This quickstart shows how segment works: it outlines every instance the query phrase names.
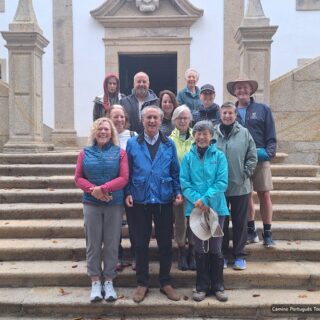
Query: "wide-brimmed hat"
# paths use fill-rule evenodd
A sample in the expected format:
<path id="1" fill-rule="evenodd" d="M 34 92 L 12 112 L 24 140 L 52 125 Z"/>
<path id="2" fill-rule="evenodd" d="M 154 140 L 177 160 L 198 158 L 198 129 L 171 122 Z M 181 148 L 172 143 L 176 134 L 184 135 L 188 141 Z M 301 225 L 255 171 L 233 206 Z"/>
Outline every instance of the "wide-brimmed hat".
<path id="1" fill-rule="evenodd" d="M 234 87 L 237 83 L 241 83 L 248 82 L 250 85 L 252 89 L 251 95 L 255 93 L 258 88 L 258 82 L 254 80 L 249 79 L 245 76 L 243 76 L 237 79 L 238 80 L 231 81 L 227 83 L 227 89 L 230 94 L 234 96 L 235 96 L 234 91 Z"/>
<path id="2" fill-rule="evenodd" d="M 212 237 L 219 237 L 224 235 L 222 230 L 219 224 L 219 219 L 217 213 L 211 209 L 208 214 L 204 212 L 198 208 L 194 208 L 191 213 L 190 218 L 190 227 L 192 231 L 199 239 L 204 241 L 209 239 Z"/>

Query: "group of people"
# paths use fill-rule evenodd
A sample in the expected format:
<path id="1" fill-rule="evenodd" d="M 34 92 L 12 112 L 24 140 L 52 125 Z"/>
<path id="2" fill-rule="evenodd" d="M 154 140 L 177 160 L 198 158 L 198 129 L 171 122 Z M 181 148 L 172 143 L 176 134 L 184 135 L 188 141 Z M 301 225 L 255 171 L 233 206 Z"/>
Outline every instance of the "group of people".
<path id="1" fill-rule="evenodd" d="M 228 267 L 229 251 L 229 222 L 232 221 L 233 240 L 232 253 L 234 270 L 246 270 L 244 246 L 248 243 L 260 242 L 255 227 L 255 212 L 252 190 L 257 192 L 263 224 L 263 243 L 267 248 L 275 245 L 271 233 L 272 209 L 270 194 L 272 183 L 270 163 L 276 152 L 276 139 L 275 126 L 271 111 L 267 105 L 255 102 L 252 96 L 258 88 L 258 83 L 254 80 L 243 78 L 227 83 L 228 92 L 237 98 L 237 103 L 227 102 L 220 107 L 215 103 L 215 89 L 210 83 L 198 88 L 199 73 L 192 68 L 185 72 L 186 87 L 176 95 L 168 90 L 161 91 L 159 97 L 151 90 L 148 74 L 139 71 L 134 77 L 132 93 L 125 97 L 120 92 L 119 78 L 114 74 L 107 74 L 104 83 L 104 95 L 95 99 L 90 144 L 79 153 L 75 174 L 76 185 L 84 191 L 83 202 L 88 274 L 92 282 L 90 298 L 91 302 L 103 300 L 112 301 L 118 299 L 113 284 L 121 259 L 121 228 L 124 210 L 127 218 L 133 262 L 132 267 L 136 273 L 137 285 L 132 298 L 135 303 L 141 303 L 148 293 L 149 281 L 149 245 L 154 225 L 154 233 L 159 249 L 159 276 L 160 290 L 169 300 L 177 301 L 181 298 L 174 288 L 170 274 L 172 262 L 172 239 L 174 234 L 178 249 L 178 270 L 196 270 L 196 283 L 193 293 L 193 300 L 200 301 L 212 293 L 218 301 L 228 301 L 224 289 L 223 270 Z M 224 234 L 204 240 L 194 234 L 189 220 L 195 207 L 205 215 L 215 213 L 218 217 L 218 223 Z"/>

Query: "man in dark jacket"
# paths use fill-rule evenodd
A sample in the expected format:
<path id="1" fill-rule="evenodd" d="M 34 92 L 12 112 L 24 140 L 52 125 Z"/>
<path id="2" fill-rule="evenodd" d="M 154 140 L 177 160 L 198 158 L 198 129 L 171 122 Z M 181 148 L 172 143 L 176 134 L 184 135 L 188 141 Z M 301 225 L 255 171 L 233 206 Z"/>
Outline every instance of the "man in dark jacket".
<path id="1" fill-rule="evenodd" d="M 273 213 L 270 192 L 273 188 L 270 161 L 276 154 L 276 135 L 275 124 L 271 110 L 267 105 L 255 102 L 251 95 L 258 89 L 258 83 L 254 80 L 250 80 L 242 78 L 237 80 L 227 83 L 227 88 L 230 94 L 238 98 L 237 107 L 237 121 L 248 129 L 255 142 L 257 150 L 258 163 L 252 178 L 253 188 L 257 193 L 260 204 L 260 212 L 263 222 L 263 239 L 265 247 L 273 247 L 275 244 L 272 238 L 271 226 Z M 255 212 L 252 194 L 249 201 L 248 224 L 248 243 L 260 242 L 255 229 Z"/>
<path id="2" fill-rule="evenodd" d="M 135 228 L 135 238 L 136 274 L 138 286 L 133 295 L 133 301 L 137 303 L 143 301 L 148 291 L 149 275 L 149 260 L 148 253 L 153 219 L 160 258 L 160 264 L 159 279 L 162 292 L 171 300 L 178 301 L 180 297 L 171 286 L 171 281 L 170 272 L 172 260 L 173 202 L 178 205 L 182 203 L 183 199 L 181 193 L 179 178 L 179 164 L 175 144 L 171 139 L 166 137 L 159 131 L 163 114 L 162 110 L 156 106 L 147 106 L 142 111 L 142 118 L 144 130 L 140 135 L 130 139 L 127 144 L 127 150 L 129 166 L 129 182 L 126 192 L 127 196 L 125 201 L 127 206 L 132 208 L 132 212 Z"/>
<path id="3" fill-rule="evenodd" d="M 193 120 L 194 124 L 200 121 L 205 120 L 211 121 L 213 125 L 214 124 L 218 123 L 220 119 L 219 107 L 220 106 L 215 103 L 214 104 L 215 94 L 215 90 L 213 85 L 209 84 L 206 84 L 201 87 L 200 91 L 200 95 L 201 105 L 198 110 L 194 111 L 193 116 Z"/>
<path id="4" fill-rule="evenodd" d="M 143 132 L 143 127 L 141 121 L 141 112 L 144 107 L 152 105 L 158 105 L 159 101 L 155 93 L 149 88 L 150 84 L 149 77 L 146 73 L 142 72 L 138 72 L 134 77 L 134 87 L 132 90 L 132 94 L 125 97 L 120 101 L 121 106 L 122 105 L 129 116 L 130 126 L 129 130 L 139 133 Z"/>

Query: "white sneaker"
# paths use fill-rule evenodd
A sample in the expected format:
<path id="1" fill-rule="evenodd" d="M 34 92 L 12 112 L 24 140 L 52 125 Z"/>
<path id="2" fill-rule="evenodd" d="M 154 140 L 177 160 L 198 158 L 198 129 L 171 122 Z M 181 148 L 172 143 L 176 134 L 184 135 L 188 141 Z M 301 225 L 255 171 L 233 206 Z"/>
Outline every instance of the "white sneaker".
<path id="1" fill-rule="evenodd" d="M 105 281 L 104 284 L 105 300 L 109 302 L 115 301 L 117 299 L 117 295 L 113 287 L 113 282 L 111 281 Z"/>
<path id="2" fill-rule="evenodd" d="M 93 282 L 92 283 L 92 287 L 90 297 L 90 301 L 93 302 L 97 302 L 102 300 L 103 299 L 101 291 L 102 291 L 102 286 L 100 281 L 95 281 Z"/>

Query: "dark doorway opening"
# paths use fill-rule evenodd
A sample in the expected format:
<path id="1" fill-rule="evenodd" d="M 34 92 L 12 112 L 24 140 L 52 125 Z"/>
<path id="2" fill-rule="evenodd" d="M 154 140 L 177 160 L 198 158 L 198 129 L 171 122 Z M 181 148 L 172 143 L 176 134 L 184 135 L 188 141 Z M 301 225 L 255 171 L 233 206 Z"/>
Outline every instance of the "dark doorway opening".
<path id="1" fill-rule="evenodd" d="M 150 80 L 150 87 L 158 96 L 161 91 L 166 89 L 170 90 L 176 94 L 177 90 L 177 53 L 172 54 L 119 54 L 119 71 L 121 92 L 127 95 L 131 94 L 131 91 L 133 87 L 133 78 L 136 73 L 140 71 L 146 72 L 149 76 Z"/>

